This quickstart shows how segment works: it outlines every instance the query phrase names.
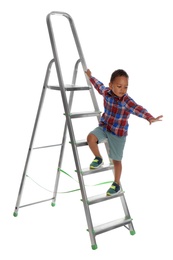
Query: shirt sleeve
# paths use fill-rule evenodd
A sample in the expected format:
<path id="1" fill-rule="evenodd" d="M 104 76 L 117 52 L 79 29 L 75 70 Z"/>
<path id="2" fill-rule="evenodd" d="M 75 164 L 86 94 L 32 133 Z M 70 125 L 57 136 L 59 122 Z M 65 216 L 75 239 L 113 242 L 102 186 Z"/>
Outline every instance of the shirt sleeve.
<path id="1" fill-rule="evenodd" d="M 149 121 L 152 117 L 153 119 L 153 117 L 145 108 L 140 105 L 139 105 L 131 98 L 129 96 L 126 102 L 126 108 L 130 113 L 142 118 L 143 118 Z"/>
<path id="2" fill-rule="evenodd" d="M 104 96 L 105 92 L 109 89 L 108 88 L 104 86 L 105 85 L 94 77 L 92 75 L 90 78 L 90 81 L 94 87 L 98 92 L 100 94 Z"/>

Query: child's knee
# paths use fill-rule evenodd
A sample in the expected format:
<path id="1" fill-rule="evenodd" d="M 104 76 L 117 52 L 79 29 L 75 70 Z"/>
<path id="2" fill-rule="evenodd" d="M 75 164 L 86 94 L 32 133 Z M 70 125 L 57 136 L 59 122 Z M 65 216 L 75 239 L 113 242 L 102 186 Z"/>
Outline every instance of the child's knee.
<path id="1" fill-rule="evenodd" d="M 88 142 L 93 142 L 97 143 L 98 139 L 97 138 L 94 134 L 89 134 L 87 137 L 87 142 L 90 143 Z"/>
<path id="2" fill-rule="evenodd" d="M 121 161 L 113 160 L 114 165 L 121 165 Z"/>

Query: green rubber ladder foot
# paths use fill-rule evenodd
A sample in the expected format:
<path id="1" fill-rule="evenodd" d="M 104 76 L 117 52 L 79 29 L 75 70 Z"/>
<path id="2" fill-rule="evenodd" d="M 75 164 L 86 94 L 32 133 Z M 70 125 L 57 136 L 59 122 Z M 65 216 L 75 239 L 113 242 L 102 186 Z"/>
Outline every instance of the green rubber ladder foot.
<path id="1" fill-rule="evenodd" d="M 51 204 L 52 207 L 55 207 L 56 204 L 53 202 Z"/>
<path id="2" fill-rule="evenodd" d="M 137 233 L 133 230 L 131 230 L 130 233 L 131 235 L 135 235 Z"/>
<path id="3" fill-rule="evenodd" d="M 17 217 L 18 215 L 17 211 L 16 213 L 15 211 L 13 214 L 14 217 Z"/>
<path id="4" fill-rule="evenodd" d="M 91 246 L 93 250 L 95 250 L 99 247 L 96 246 L 98 245 L 96 244 Z"/>

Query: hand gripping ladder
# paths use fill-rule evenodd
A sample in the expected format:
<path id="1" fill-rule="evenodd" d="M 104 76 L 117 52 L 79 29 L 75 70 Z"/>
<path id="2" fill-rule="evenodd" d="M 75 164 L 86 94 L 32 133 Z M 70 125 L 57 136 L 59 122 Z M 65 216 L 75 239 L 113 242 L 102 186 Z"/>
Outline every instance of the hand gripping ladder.
<path id="1" fill-rule="evenodd" d="M 78 66 L 80 62 L 84 71 L 86 71 L 87 67 L 76 30 L 73 20 L 69 14 L 62 12 L 52 12 L 47 15 L 47 24 L 54 58 L 49 62 L 42 91 L 38 109 L 35 121 L 31 139 L 20 186 L 16 204 L 14 214 L 15 218 L 18 214 L 19 208 L 42 202 L 52 200 L 52 206 L 56 205 L 55 204 L 61 167 L 63 156 L 66 139 L 67 128 L 68 129 L 73 153 L 82 199 L 87 222 L 88 230 L 91 242 L 92 249 L 97 249 L 97 246 L 95 237 L 100 234 L 122 226 L 126 227 L 130 232 L 131 236 L 135 234 L 135 232 L 124 194 L 124 191 L 112 196 L 106 196 L 106 193 L 97 196 L 87 197 L 84 181 L 84 177 L 89 174 L 104 171 L 113 170 L 113 165 L 110 159 L 110 164 L 94 170 L 84 169 L 81 168 L 78 151 L 78 147 L 87 145 L 87 141 L 76 141 L 75 138 L 72 122 L 73 118 L 96 116 L 99 122 L 100 117 L 100 113 L 99 109 L 92 85 L 86 76 L 87 86 L 75 86 L 76 81 Z M 47 88 L 51 90 L 59 90 L 61 93 L 63 103 L 66 119 L 60 153 L 53 195 L 52 199 L 49 199 L 21 206 L 20 205 L 26 174 L 31 153 L 33 149 L 33 144 L 39 118 Z M 56 15 L 57 16 L 63 16 L 67 18 L 69 22 L 77 49 L 79 56 L 79 60 L 76 62 L 73 75 L 72 84 L 70 85 L 65 85 L 63 79 L 57 50 L 56 46 L 51 17 Z M 93 225 L 90 210 L 90 205 L 91 205 L 112 199 L 118 197 L 121 199 L 121 203 L 124 211 L 124 217 L 95 227 Z M 90 112 L 72 113 L 70 112 L 72 104 L 74 92 L 85 90 L 89 91 L 94 107 L 94 111 Z M 52 65 L 54 62 L 59 83 L 59 86 L 49 86 L 48 83 Z M 70 91 L 69 102 L 67 99 L 66 91 Z M 105 147 L 108 152 L 108 143 L 105 141 Z"/>

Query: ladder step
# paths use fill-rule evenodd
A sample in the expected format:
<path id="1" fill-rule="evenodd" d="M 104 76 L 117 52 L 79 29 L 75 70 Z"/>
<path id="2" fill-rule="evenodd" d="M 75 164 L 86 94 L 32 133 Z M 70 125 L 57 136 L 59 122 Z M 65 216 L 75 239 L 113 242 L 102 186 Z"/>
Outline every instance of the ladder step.
<path id="1" fill-rule="evenodd" d="M 83 176 L 96 173 L 99 172 L 107 171 L 110 170 L 114 169 L 114 165 L 112 164 L 106 164 L 96 169 L 90 169 L 89 167 L 87 168 L 82 169 L 82 174 Z"/>
<path id="2" fill-rule="evenodd" d="M 77 86 L 72 84 L 68 84 L 66 85 L 65 86 L 65 90 L 68 91 L 76 91 L 85 90 L 89 90 L 92 88 L 88 86 Z M 61 90 L 60 86 L 47 86 L 47 88 L 54 90 Z"/>
<path id="3" fill-rule="evenodd" d="M 76 145 L 77 147 L 89 145 L 88 144 L 86 140 L 87 139 L 82 139 L 84 140 L 80 140 L 76 141 Z M 71 143 L 71 141 L 68 142 Z"/>
<path id="4" fill-rule="evenodd" d="M 88 205 L 90 205 L 105 201 L 115 198 L 122 196 L 125 192 L 123 191 L 120 192 L 114 195 L 108 196 L 106 196 L 106 193 L 90 197 L 87 199 Z"/>
<path id="5" fill-rule="evenodd" d="M 129 217 L 130 218 L 126 217 L 124 218 L 119 219 L 112 221 L 111 221 L 107 223 L 94 227 L 94 234 L 96 235 L 112 230 L 119 227 L 124 226 L 132 222 L 132 219 Z"/>
<path id="6" fill-rule="evenodd" d="M 92 111 L 87 111 L 85 112 L 80 112 L 70 113 L 70 117 L 73 118 L 79 118 L 86 117 L 99 116 L 101 112 L 100 111 L 96 111 L 90 112 Z"/>

